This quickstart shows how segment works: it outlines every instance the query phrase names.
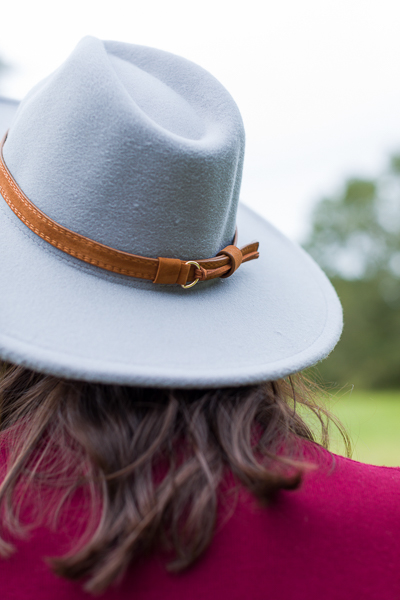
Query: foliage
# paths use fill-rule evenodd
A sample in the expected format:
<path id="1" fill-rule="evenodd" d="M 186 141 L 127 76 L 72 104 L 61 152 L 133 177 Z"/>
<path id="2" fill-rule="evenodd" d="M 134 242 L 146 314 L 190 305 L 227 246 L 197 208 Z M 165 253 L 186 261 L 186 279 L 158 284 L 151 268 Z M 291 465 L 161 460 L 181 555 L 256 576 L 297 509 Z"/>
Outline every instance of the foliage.
<path id="1" fill-rule="evenodd" d="M 397 296 L 397 302 L 386 302 L 382 294 L 381 285 L 386 282 L 377 277 L 369 280 L 364 279 L 350 281 L 338 278 L 332 280 L 343 305 L 344 315 L 344 329 L 341 340 L 328 359 L 319 365 L 319 370 L 323 378 L 330 382 L 334 382 L 340 385 L 353 384 L 358 388 L 366 389 L 371 388 L 400 388 L 400 303 Z"/>
<path id="2" fill-rule="evenodd" d="M 343 385 L 350 383 L 362 388 L 400 388 L 400 156 L 393 156 L 387 170 L 375 180 L 352 179 L 347 182 L 341 192 L 330 198 L 324 198 L 317 204 L 312 217 L 312 230 L 304 246 L 321 266 L 331 279 L 343 303 L 345 326 L 343 336 L 337 347 L 328 359 L 320 364 L 320 372 L 325 379 Z"/>

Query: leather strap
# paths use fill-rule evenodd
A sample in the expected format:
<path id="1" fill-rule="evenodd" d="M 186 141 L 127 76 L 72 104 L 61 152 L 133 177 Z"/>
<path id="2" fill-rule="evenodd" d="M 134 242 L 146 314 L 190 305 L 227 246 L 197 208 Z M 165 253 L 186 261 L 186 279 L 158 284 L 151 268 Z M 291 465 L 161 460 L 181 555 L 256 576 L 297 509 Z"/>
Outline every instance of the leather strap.
<path id="1" fill-rule="evenodd" d="M 229 272 L 222 276 L 224 278 L 230 277 L 239 267 L 243 261 L 243 257 L 242 253 L 239 248 L 234 245 L 229 245 L 219 252 L 217 256 L 221 255 L 225 255 L 229 257 L 231 262 L 231 268 Z"/>
<path id="2" fill-rule="evenodd" d="M 258 241 L 240 248 L 236 248 L 236 235 L 233 245 L 228 246 L 219 252 L 217 256 L 207 259 L 194 260 L 200 268 L 192 264 L 188 265 L 185 260 L 165 258 L 150 258 L 121 251 L 97 242 L 70 230 L 55 222 L 34 205 L 25 195 L 16 183 L 4 162 L 3 153 L 3 146 L 8 134 L 6 134 L 0 146 L 0 191 L 7 204 L 25 225 L 40 237 L 58 249 L 85 262 L 109 271 L 162 284 L 177 284 L 184 285 L 197 279 L 201 281 L 213 279 L 219 277 L 230 277 L 242 263 L 258 258 Z"/>

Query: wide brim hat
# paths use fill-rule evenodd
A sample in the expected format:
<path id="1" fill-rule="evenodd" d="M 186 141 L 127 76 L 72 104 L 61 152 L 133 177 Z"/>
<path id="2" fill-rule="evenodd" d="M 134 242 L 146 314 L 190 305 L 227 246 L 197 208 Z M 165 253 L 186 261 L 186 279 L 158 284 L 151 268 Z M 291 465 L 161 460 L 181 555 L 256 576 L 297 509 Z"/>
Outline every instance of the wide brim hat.
<path id="1" fill-rule="evenodd" d="M 3 150 L 4 162 L 17 189 L 39 210 L 67 230 L 122 252 L 149 257 L 198 262 L 215 256 L 226 247 L 233 247 L 236 228 L 239 246 L 259 241 L 259 258 L 243 263 L 230 277 L 200 281 L 190 289 L 111 271 L 71 255 L 30 228 L 12 204 L 4 186 L 0 189 L 0 358 L 42 372 L 73 379 L 140 386 L 197 388 L 246 385 L 281 378 L 317 363 L 333 349 L 342 331 L 342 307 L 330 282 L 310 256 L 259 215 L 238 201 L 244 149 L 243 125 L 236 105 L 222 85 L 203 69 L 184 59 L 156 49 L 85 38 L 61 67 L 33 89 L 20 104 L 0 99 L 0 135 L 9 131 Z M 266 198 L 266 210 L 273 200 Z"/>

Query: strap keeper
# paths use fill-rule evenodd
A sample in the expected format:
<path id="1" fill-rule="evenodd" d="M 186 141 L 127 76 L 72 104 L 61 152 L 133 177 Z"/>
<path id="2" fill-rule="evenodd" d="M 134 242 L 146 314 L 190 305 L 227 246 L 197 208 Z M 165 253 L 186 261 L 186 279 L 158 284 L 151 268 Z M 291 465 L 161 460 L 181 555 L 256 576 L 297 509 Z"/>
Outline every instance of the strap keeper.
<path id="1" fill-rule="evenodd" d="M 233 245 L 229 245 L 220 251 L 217 256 L 220 255 L 227 255 L 230 259 L 231 269 L 225 274 L 220 276 L 221 278 L 225 278 L 229 277 L 238 269 L 241 264 L 243 260 L 243 255 L 240 249 Z"/>
<path id="2" fill-rule="evenodd" d="M 159 263 L 155 279 L 154 278 L 153 283 L 164 284 L 177 284 L 181 273 L 182 261 L 179 259 L 174 259 L 159 257 L 158 259 Z"/>

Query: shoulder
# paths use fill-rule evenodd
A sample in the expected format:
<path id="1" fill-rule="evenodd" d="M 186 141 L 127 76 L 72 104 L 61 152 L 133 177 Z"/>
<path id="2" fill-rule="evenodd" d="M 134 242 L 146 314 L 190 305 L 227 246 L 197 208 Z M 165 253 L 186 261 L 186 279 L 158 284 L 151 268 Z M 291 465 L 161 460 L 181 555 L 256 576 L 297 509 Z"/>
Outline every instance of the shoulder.
<path id="1" fill-rule="evenodd" d="M 332 454 L 321 448 L 311 447 L 312 455 L 307 457 L 314 467 L 305 472 L 301 486 L 295 491 L 281 491 L 273 502 L 267 507 L 261 507 L 247 491 L 241 490 L 239 503 L 232 520 L 227 527 L 233 537 L 238 537 L 248 553 L 252 553 L 256 545 L 261 550 L 265 543 L 276 545 L 279 554 L 288 552 L 290 548 L 301 548 L 301 553 L 295 559 L 306 568 L 308 560 L 325 566 L 335 556 L 340 563 L 348 560 L 350 564 L 363 559 L 370 563 L 375 560 L 375 568 L 385 565 L 384 555 L 387 559 L 400 554 L 400 469 L 375 466 L 361 463 Z M 381 554 L 378 561 L 374 555 L 379 545 Z M 251 544 L 247 541 L 251 530 Z"/>
<path id="2" fill-rule="evenodd" d="M 400 598 L 400 469 L 372 466 L 331 454 L 321 449 L 315 468 L 305 473 L 302 485 L 296 491 L 282 491 L 268 507 L 260 507 L 248 493 L 243 491 L 233 517 L 215 538 L 214 548 L 220 550 L 221 561 L 229 559 L 234 563 L 236 555 L 241 557 L 241 562 L 254 575 L 254 579 L 269 585 L 274 582 L 274 591 L 282 598 L 357 598 Z M 290 581 L 297 581 L 297 593 L 293 592 Z M 291 574 L 288 579 L 288 564 Z M 327 590 L 328 580 L 331 587 Z"/>
<path id="3" fill-rule="evenodd" d="M 268 539 L 275 539 L 278 546 L 286 547 L 290 546 L 289 539 L 295 547 L 300 543 L 310 550 L 320 548 L 330 557 L 333 548 L 351 547 L 362 556 L 364 552 L 364 546 L 370 548 L 372 541 L 381 543 L 382 547 L 400 552 L 400 469 L 369 465 L 332 454 L 319 447 L 311 445 L 307 448 L 304 459 L 310 464 L 310 468 L 305 470 L 302 483 L 297 490 L 280 492 L 274 501 L 262 508 L 249 492 L 241 487 L 239 500 L 232 521 L 228 524 L 242 540 L 244 546 L 247 545 L 248 532 L 252 530 L 252 544 L 258 538 L 261 545 Z"/>
<path id="4" fill-rule="evenodd" d="M 378 466 L 362 463 L 333 454 L 318 446 L 311 444 L 305 447 L 304 460 L 310 464 L 310 468 L 305 470 L 302 483 L 298 490 L 291 492 L 282 491 L 276 505 L 276 511 L 284 513 L 287 521 L 293 526 L 305 519 L 321 528 L 325 527 L 331 530 L 332 535 L 337 536 L 340 529 L 367 535 L 380 535 L 383 531 L 388 532 L 397 527 L 400 535 L 400 468 Z"/>
<path id="5" fill-rule="evenodd" d="M 330 453 L 322 449 L 318 452 L 320 458 L 314 462 L 315 468 L 305 473 L 302 489 L 303 495 L 319 496 L 329 503 L 342 502 L 346 503 L 348 507 L 359 506 L 371 510 L 375 508 L 381 510 L 384 506 L 391 507 L 397 511 L 400 511 L 400 468 L 377 466 L 360 462 Z"/>

